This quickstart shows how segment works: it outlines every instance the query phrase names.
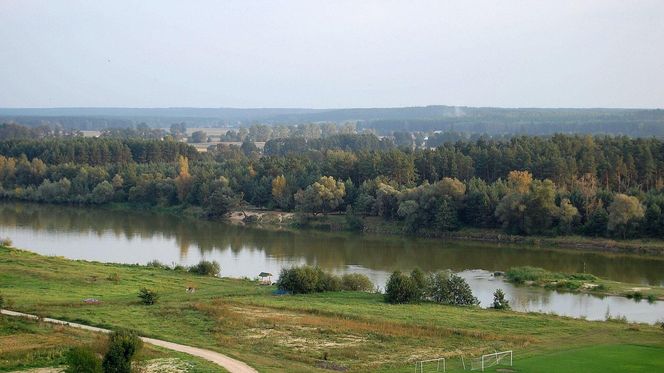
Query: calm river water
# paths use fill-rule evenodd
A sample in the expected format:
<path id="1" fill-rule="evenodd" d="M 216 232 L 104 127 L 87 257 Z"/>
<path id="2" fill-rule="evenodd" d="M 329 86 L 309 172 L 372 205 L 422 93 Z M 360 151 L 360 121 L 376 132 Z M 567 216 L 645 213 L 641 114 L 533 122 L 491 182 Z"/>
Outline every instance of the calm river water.
<path id="1" fill-rule="evenodd" d="M 0 203 L 0 237 L 10 237 L 17 247 L 48 255 L 58 255 L 70 258 L 123 263 L 144 263 L 156 259 L 164 263 L 194 264 L 203 258 L 220 262 L 223 276 L 254 278 L 262 271 L 277 274 L 282 267 L 300 264 L 315 264 L 335 273 L 356 272 L 367 274 L 375 284 L 382 287 L 393 270 L 411 271 L 415 266 L 427 271 L 450 269 L 465 277 L 483 306 L 490 305 L 494 289 L 503 288 L 514 309 L 521 311 L 536 311 L 603 321 L 608 316 L 625 316 L 628 320 L 653 323 L 664 319 L 664 302 L 638 302 L 620 297 L 599 297 L 514 286 L 490 275 L 494 271 L 503 271 L 515 266 L 530 265 L 567 273 L 585 272 L 609 279 L 641 284 L 645 286 L 664 286 L 664 258 L 590 253 L 520 246 L 422 239 L 410 237 L 366 235 L 340 233 L 268 231 L 138 211 L 130 213 L 101 209 L 19 203 Z"/>

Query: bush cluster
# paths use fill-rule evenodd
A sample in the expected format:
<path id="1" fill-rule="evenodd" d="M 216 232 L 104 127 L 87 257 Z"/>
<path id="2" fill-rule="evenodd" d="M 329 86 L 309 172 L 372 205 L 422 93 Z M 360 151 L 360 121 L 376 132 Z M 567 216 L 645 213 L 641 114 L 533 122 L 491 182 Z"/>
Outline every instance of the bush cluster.
<path id="1" fill-rule="evenodd" d="M 159 261 L 155 259 L 145 264 L 146 267 L 156 268 L 165 270 L 182 271 L 187 271 L 195 274 L 207 276 L 216 276 L 220 274 L 221 268 L 218 262 L 214 261 L 210 261 L 202 260 L 197 264 L 190 267 L 186 267 L 181 265 L 174 264 L 170 266 Z"/>
<path id="2" fill-rule="evenodd" d="M 368 292 L 373 290 L 374 286 L 370 279 L 366 275 L 355 273 L 350 273 L 348 274 L 344 274 L 341 278 L 341 285 L 343 290 L 352 291 L 361 291 Z"/>
<path id="3" fill-rule="evenodd" d="M 218 276 L 221 270 L 219 263 L 215 261 L 210 261 L 202 260 L 197 264 L 190 267 L 188 271 L 191 273 L 193 273 L 204 276 Z"/>
<path id="4" fill-rule="evenodd" d="M 385 301 L 391 303 L 407 303 L 421 301 L 429 301 L 444 304 L 466 306 L 471 306 L 479 304 L 479 301 L 473 296 L 472 291 L 466 281 L 462 278 L 448 271 L 433 273 L 426 275 L 418 269 L 414 269 L 409 276 L 404 274 L 399 271 L 395 271 L 390 277 L 386 285 L 385 292 Z"/>
<path id="5" fill-rule="evenodd" d="M 109 337 L 107 350 L 103 356 L 103 361 L 100 357 L 93 349 L 87 346 L 81 346 L 73 347 L 66 353 L 65 357 L 66 365 L 65 373 L 131 373 L 131 363 L 135 355 L 142 347 L 142 342 L 135 331 L 127 330 L 119 330 L 112 333 Z"/>
<path id="6" fill-rule="evenodd" d="M 338 291 L 369 291 L 373 289 L 373 285 L 367 276 L 360 274 L 346 274 L 340 277 L 336 275 L 324 272 L 318 267 L 306 266 L 302 266 L 282 269 L 277 284 L 279 289 L 295 294 L 305 294 L 317 292 Z"/>
<path id="7" fill-rule="evenodd" d="M 142 348 L 142 342 L 135 331 L 127 330 L 120 330 L 112 333 L 109 339 L 109 345 L 108 350 L 105 355 L 102 364 L 103 369 L 105 373 L 131 373 L 131 362 L 136 353 Z"/>
<path id="8" fill-rule="evenodd" d="M 103 373 L 101 361 L 99 358 L 91 348 L 83 346 L 72 347 L 66 354 L 65 358 L 67 366 L 64 372 L 67 373 Z"/>
<path id="9" fill-rule="evenodd" d="M 151 305 L 155 304 L 158 300 L 159 298 L 159 294 L 151 289 L 143 288 L 141 289 L 140 289 L 138 297 L 140 298 L 142 303 L 146 305 Z"/>

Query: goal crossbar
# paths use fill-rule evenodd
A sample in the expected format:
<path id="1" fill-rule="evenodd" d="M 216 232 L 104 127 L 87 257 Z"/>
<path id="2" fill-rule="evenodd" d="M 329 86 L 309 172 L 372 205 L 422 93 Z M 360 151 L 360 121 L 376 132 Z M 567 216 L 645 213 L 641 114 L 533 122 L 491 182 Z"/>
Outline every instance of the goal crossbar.
<path id="1" fill-rule="evenodd" d="M 443 371 L 444 373 L 446 370 L 445 358 L 439 358 L 432 359 L 417 361 L 415 364 L 415 372 L 418 373 L 423 373 L 424 371 L 424 364 L 427 363 L 436 363 L 436 369 L 437 373 L 440 369 L 442 361 L 442 365 Z"/>
<path id="2" fill-rule="evenodd" d="M 489 367 L 500 364 L 503 359 L 509 358 L 509 366 L 513 366 L 513 354 L 512 350 L 508 350 L 510 351 L 505 351 L 482 355 L 480 358 L 476 358 L 475 360 L 470 363 L 474 362 L 479 366 L 475 366 L 475 364 L 471 364 L 471 370 L 476 370 L 480 369 L 482 371 Z"/>

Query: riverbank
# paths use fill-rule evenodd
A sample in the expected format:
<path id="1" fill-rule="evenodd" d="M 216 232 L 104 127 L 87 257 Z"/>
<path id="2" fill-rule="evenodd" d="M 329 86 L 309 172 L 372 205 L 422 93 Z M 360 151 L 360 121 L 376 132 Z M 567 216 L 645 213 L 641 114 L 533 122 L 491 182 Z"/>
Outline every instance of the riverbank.
<path id="1" fill-rule="evenodd" d="M 198 276 L 186 272 L 154 267 L 91 262 L 44 256 L 0 246 L 0 290 L 9 309 L 108 328 L 127 327 L 135 329 L 144 335 L 217 351 L 249 363 L 260 371 L 321 372 L 333 369 L 354 371 L 409 372 L 416 360 L 439 356 L 445 356 L 453 363 L 496 350 L 514 350 L 516 372 L 521 360 L 556 361 L 561 354 L 602 345 L 626 346 L 636 344 L 649 346 L 659 354 L 664 353 L 664 331 L 658 326 L 627 323 L 619 321 L 595 322 L 541 314 L 454 307 L 430 304 L 394 305 L 384 303 L 381 294 L 354 292 L 325 293 L 293 296 L 274 296 L 274 287 L 257 285 L 256 281 Z M 146 285 L 161 295 L 159 302 L 151 307 L 138 303 L 138 290 Z M 647 363 L 630 355 L 623 358 L 636 364 Z M 196 288 L 195 293 L 185 291 L 188 286 Z M 98 299 L 96 303 L 83 302 L 89 298 Z M 452 365 L 448 371 L 456 371 Z"/>
<path id="2" fill-rule="evenodd" d="M 575 235 L 563 236 L 525 236 L 508 234 L 498 229 L 485 229 L 464 227 L 457 231 L 442 232 L 425 229 L 417 233 L 417 237 L 422 237 L 463 241 L 516 244 L 521 244 L 537 247 L 541 247 L 625 254 L 660 256 L 664 256 L 664 239 L 647 238 L 618 240 L 604 237 L 591 237 Z M 232 211 L 229 215 L 228 222 L 238 225 L 245 225 L 267 230 L 290 230 L 295 231 L 303 229 L 326 231 L 352 231 L 365 234 L 404 236 L 403 227 L 398 221 L 387 221 L 379 217 L 361 217 L 362 226 L 359 230 L 349 227 L 345 214 L 339 213 L 309 217 L 299 222 L 296 214 L 274 210 L 254 209 Z M 195 219 L 202 219 L 203 213 L 201 207 L 185 206 L 161 207 L 155 206 L 126 204 L 110 204 L 102 207 L 118 211 L 133 211 L 137 209 Z"/>
<path id="3" fill-rule="evenodd" d="M 591 274 L 584 274 L 580 273 L 572 274 L 567 274 L 548 271 L 542 268 L 530 267 L 515 267 L 500 275 L 504 275 L 507 281 L 518 285 L 540 287 L 552 290 L 562 291 L 574 293 L 591 294 L 601 296 L 619 296 L 640 301 L 654 302 L 664 300 L 664 287 L 658 286 L 645 286 L 638 284 L 631 284 L 608 280 L 597 277 Z"/>

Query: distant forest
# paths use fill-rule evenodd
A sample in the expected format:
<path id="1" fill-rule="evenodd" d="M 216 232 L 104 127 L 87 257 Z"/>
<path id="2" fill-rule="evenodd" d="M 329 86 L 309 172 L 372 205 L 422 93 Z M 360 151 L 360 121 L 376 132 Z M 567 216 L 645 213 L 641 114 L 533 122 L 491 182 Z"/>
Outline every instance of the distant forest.
<path id="1" fill-rule="evenodd" d="M 313 139 L 302 138 L 270 139 L 262 151 L 250 140 L 239 145 L 217 144 L 200 153 L 193 147 L 170 136 L 165 139 L 54 137 L 0 141 L 0 194 L 3 198 L 58 203 L 102 204 L 114 202 L 160 206 L 197 207 L 208 219 L 224 218 L 229 212 L 250 206 L 296 212 L 299 224 L 305 225 L 325 214 L 344 214 L 347 228 L 361 230 L 372 215 L 403 227 L 404 232 L 435 235 L 465 227 L 500 228 L 510 233 L 556 235 L 574 234 L 621 237 L 663 237 L 664 230 L 664 141 L 653 138 L 646 139 L 610 136 L 555 135 L 548 137 L 518 136 L 503 140 L 479 139 L 445 143 L 435 148 L 398 147 L 391 138 L 380 138 L 372 134 L 341 133 Z"/>
<path id="2" fill-rule="evenodd" d="M 332 109 L 243 109 L 221 108 L 168 108 L 158 109 L 98 108 L 0 109 L 0 123 L 16 123 L 32 126 L 58 126 L 65 129 L 98 130 L 109 128 L 125 128 L 144 123 L 153 128 L 168 128 L 170 124 L 182 122 L 192 127 L 214 126 L 219 127 L 247 127 L 254 124 L 277 125 L 297 125 L 313 123 L 353 123 L 360 130 L 370 129 L 381 135 L 390 135 L 394 132 L 420 132 L 453 131 L 469 134 L 504 135 L 549 135 L 557 133 L 600 134 L 625 135 L 633 137 L 664 137 L 664 109 L 527 109 L 485 108 L 442 106 L 428 106 L 426 107 Z"/>

